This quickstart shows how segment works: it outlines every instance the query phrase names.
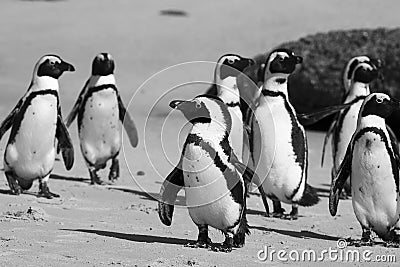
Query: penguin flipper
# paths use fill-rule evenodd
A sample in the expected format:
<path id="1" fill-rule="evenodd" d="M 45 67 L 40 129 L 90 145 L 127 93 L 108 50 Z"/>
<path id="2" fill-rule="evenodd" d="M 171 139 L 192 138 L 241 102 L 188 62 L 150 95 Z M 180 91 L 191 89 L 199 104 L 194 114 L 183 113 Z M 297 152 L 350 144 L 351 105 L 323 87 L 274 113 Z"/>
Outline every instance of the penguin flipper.
<path id="1" fill-rule="evenodd" d="M 126 109 L 124 105 L 120 96 L 118 95 L 119 116 L 120 119 L 128 136 L 130 143 L 132 147 L 136 147 L 138 143 L 138 134 L 136 126 L 128 111 Z"/>
<path id="2" fill-rule="evenodd" d="M 234 165 L 237 170 L 242 174 L 244 181 L 246 185 L 246 190 L 248 187 L 248 185 L 252 183 L 252 182 L 256 184 L 260 193 L 266 212 L 267 215 L 269 215 L 269 208 L 267 200 L 267 196 L 264 190 L 263 191 L 262 183 L 260 179 L 256 173 L 250 168 L 246 166 L 246 165 L 239 161 L 235 154 L 232 153 L 230 163 Z"/>
<path id="3" fill-rule="evenodd" d="M 339 115 L 337 115 L 331 124 L 325 136 L 324 140 L 322 153 L 321 158 L 321 167 L 323 167 L 325 152 L 326 146 L 329 139 L 334 130 L 335 130 L 337 122 L 338 116 Z"/>
<path id="4" fill-rule="evenodd" d="M 178 192 L 184 187 L 184 183 L 182 166 L 180 162 L 171 172 L 164 181 L 160 190 L 160 199 L 158 203 L 158 211 L 159 217 L 162 223 L 168 226 L 171 226 L 174 209 L 174 204 L 177 197 Z"/>
<path id="5" fill-rule="evenodd" d="M 205 94 L 209 95 L 213 95 L 217 96 L 218 94 L 217 88 L 216 84 L 212 84 L 207 90 L 205 93 Z"/>
<path id="6" fill-rule="evenodd" d="M 302 125 L 307 126 L 311 125 L 330 115 L 334 114 L 349 107 L 354 104 L 353 102 L 349 102 L 349 103 L 340 104 L 340 105 L 329 106 L 313 112 L 305 113 L 299 113 L 297 114 L 297 118 Z"/>
<path id="7" fill-rule="evenodd" d="M 398 145 L 398 141 L 396 136 L 393 130 L 387 124 L 386 127 L 388 131 L 391 143 L 396 160 L 396 161 L 399 166 L 400 162 L 400 154 Z"/>
<path id="8" fill-rule="evenodd" d="M 58 139 L 57 150 L 61 150 L 64 163 L 65 166 L 67 170 L 71 169 L 74 163 L 74 151 L 71 138 L 65 125 L 60 115 L 58 115 L 56 134 L 56 138 Z"/>
<path id="9" fill-rule="evenodd" d="M 0 127 L 0 141 L 2 137 L 11 127 L 13 125 L 15 116 L 17 115 L 21 106 L 23 102 L 22 99 L 21 99 L 10 113 L 4 120 L 1 124 Z"/>
<path id="10" fill-rule="evenodd" d="M 353 140 L 351 140 L 346 151 L 345 157 L 344 158 L 339 168 L 338 172 L 336 176 L 333 180 L 331 185 L 329 199 L 329 210 L 331 215 L 334 216 L 336 215 L 338 203 L 340 198 L 340 194 L 344 186 L 346 181 L 349 177 L 351 173 L 352 148 L 352 144 Z"/>
<path id="11" fill-rule="evenodd" d="M 391 128 L 387 125 L 386 125 L 389 135 L 393 151 L 396 162 L 398 167 L 400 167 L 400 155 L 398 143 L 398 139 L 397 139 L 395 134 Z M 399 191 L 399 187 L 400 181 L 395 181 L 397 189 L 395 190 Z"/>
<path id="12" fill-rule="evenodd" d="M 67 117 L 65 124 L 68 129 L 76 117 L 79 111 L 81 105 L 83 101 L 85 91 L 89 83 L 90 79 L 88 79 L 85 84 L 78 97 L 71 111 Z"/>

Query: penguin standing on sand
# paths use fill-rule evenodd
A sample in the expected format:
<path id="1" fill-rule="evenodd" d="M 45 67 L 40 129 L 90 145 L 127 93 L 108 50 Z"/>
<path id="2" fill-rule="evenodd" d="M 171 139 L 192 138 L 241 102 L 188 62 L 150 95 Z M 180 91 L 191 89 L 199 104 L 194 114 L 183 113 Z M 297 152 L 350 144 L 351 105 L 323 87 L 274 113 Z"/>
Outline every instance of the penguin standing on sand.
<path id="1" fill-rule="evenodd" d="M 317 204 L 319 200 L 315 189 L 307 184 L 308 151 L 304 129 L 297 119 L 295 111 L 289 100 L 287 84 L 289 75 L 295 71 L 296 65 L 302 63 L 302 57 L 295 55 L 292 51 L 285 49 L 275 49 L 267 57 L 264 70 L 264 83 L 260 88 L 261 94 L 255 109 L 252 124 L 253 156 L 256 167 L 255 171 L 261 180 L 265 192 L 273 202 L 273 216 L 283 218 L 284 210 L 281 206 L 281 202 L 293 205 L 289 217 L 289 219 L 298 219 L 298 205 L 305 206 L 311 206 Z"/>
<path id="2" fill-rule="evenodd" d="M 47 184 L 54 165 L 56 150 L 56 138 L 58 141 L 57 147 L 61 150 L 65 166 L 68 171 L 72 168 L 74 161 L 74 152 L 71 140 L 62 118 L 58 92 L 59 88 L 58 78 L 66 71 L 75 71 L 74 67 L 70 64 L 62 60 L 59 56 L 53 55 L 45 55 L 39 59 L 34 68 L 31 83 L 27 91 L 15 107 L 2 123 L 0 127 L 0 139 L 8 129 L 12 128 L 5 151 L 4 158 L 4 169 L 7 180 L 12 193 L 18 195 L 24 190 L 30 190 L 34 180 L 39 179 L 39 196 L 48 198 L 59 197 L 59 195 L 51 192 Z"/>
<path id="3" fill-rule="evenodd" d="M 240 107 L 240 97 L 236 80 L 238 75 L 243 72 L 243 70 L 254 63 L 253 59 L 244 58 L 237 55 L 228 54 L 221 57 L 218 61 L 215 70 L 214 79 L 214 83 L 217 89 L 217 95 L 227 106 L 232 119 L 232 123 L 231 132 L 229 136 L 233 150 L 237 157 L 243 162 L 248 162 L 242 157 L 243 147 L 244 131 L 243 118 Z"/>
<path id="4" fill-rule="evenodd" d="M 78 114 L 78 128 L 81 150 L 89 171 L 92 184 L 103 184 L 98 176 L 97 171 L 106 167 L 107 162 L 111 159 L 112 161 L 109 174 L 109 180 L 114 182 L 119 176 L 119 165 L 118 156 L 121 146 L 121 131 L 119 125 L 119 121 L 123 122 L 124 127 L 128 135 L 130 143 L 135 148 L 138 143 L 138 133 L 135 125 L 124 105 L 117 89 L 114 74 L 115 64 L 110 54 L 106 53 L 101 53 L 96 56 L 92 64 L 92 74 L 86 83 L 67 119 L 66 126 L 69 127 Z"/>
<path id="5" fill-rule="evenodd" d="M 336 215 L 340 194 L 349 176 L 351 180 L 351 186 L 353 210 L 362 228 L 362 235 L 361 244 L 366 245 L 371 244 L 371 231 L 375 232 L 378 236 L 387 241 L 392 241 L 395 237 L 394 229 L 398 223 L 400 214 L 399 179 L 400 156 L 398 151 L 397 144 L 390 136 L 386 127 L 385 120 L 394 110 L 400 109 L 400 103 L 385 94 L 379 93 L 375 93 L 368 96 L 364 101 L 360 110 L 358 119 L 357 128 L 349 144 L 344 158 L 341 164 L 337 174 L 332 183 L 330 192 L 329 203 L 330 212 L 332 216 Z"/>
<path id="6" fill-rule="evenodd" d="M 170 103 L 171 107 L 182 112 L 188 121 L 193 124 L 185 143 L 179 163 L 168 176 L 161 187 L 158 215 L 165 225 L 171 225 L 174 205 L 178 191 L 184 187 L 189 214 L 199 230 L 198 241 L 192 246 L 199 247 L 208 247 L 211 243 L 208 234 L 208 225 L 220 230 L 225 234 L 225 240 L 222 245 L 212 249 L 227 252 L 231 251 L 233 246 L 240 247 L 245 244 L 245 235 L 249 233 L 246 217 L 246 184 L 251 182 L 254 172 L 243 164 L 235 155 L 228 140 L 232 122 L 228 109 L 218 97 L 202 95 L 188 101 L 175 100 Z"/>
<path id="7" fill-rule="evenodd" d="M 370 93 L 370 89 L 369 84 L 378 78 L 379 74 L 380 61 L 371 59 L 365 56 L 359 56 L 351 59 L 345 67 L 344 80 L 344 87 L 347 87 L 346 94 L 344 98 L 344 103 L 351 103 L 351 106 L 339 112 L 333 121 L 326 135 L 324 143 L 321 164 L 322 166 L 326 143 L 332 133 L 332 150 L 333 164 L 331 173 L 332 179 L 336 176 L 337 172 L 346 152 L 346 150 L 351 138 L 357 127 L 357 120 L 360 108 L 364 100 Z M 342 195 L 345 199 L 349 195 L 351 195 L 350 185 L 348 181 L 345 186 Z"/>

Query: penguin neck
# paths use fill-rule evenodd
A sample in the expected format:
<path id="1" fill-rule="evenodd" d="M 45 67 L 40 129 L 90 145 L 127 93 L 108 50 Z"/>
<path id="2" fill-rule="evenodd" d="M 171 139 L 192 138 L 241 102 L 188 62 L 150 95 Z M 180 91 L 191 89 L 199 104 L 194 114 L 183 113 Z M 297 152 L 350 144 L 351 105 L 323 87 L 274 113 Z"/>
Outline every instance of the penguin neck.
<path id="1" fill-rule="evenodd" d="M 288 94 L 287 83 L 289 74 L 276 73 L 278 74 L 270 74 L 266 77 L 263 85 L 263 89 L 270 91 L 283 93 L 286 97 Z"/>
<path id="2" fill-rule="evenodd" d="M 372 127 L 379 128 L 386 132 L 386 124 L 385 119 L 379 116 L 370 114 L 364 117 L 361 117 L 361 115 L 358 119 L 358 129 L 360 129 L 368 127 Z"/>
<path id="3" fill-rule="evenodd" d="M 369 84 L 365 83 L 357 82 L 352 82 L 350 86 L 350 88 L 348 96 L 346 98 L 346 103 L 351 101 L 357 97 L 362 96 L 366 96 L 370 94 L 370 91 Z"/>
<path id="4" fill-rule="evenodd" d="M 195 123 L 192 128 L 191 133 L 199 136 L 204 140 L 210 140 L 217 141 L 217 144 L 218 143 L 227 138 L 229 133 L 230 129 L 227 129 L 226 123 L 223 121 L 218 121 L 214 118 L 210 123 Z"/>
<path id="5" fill-rule="evenodd" d="M 259 103 L 260 106 L 268 105 L 268 103 L 272 102 L 283 99 L 280 97 L 284 97 L 286 100 L 288 95 L 287 82 L 288 75 L 282 74 L 269 74 L 265 80 L 265 81 L 260 91 L 261 93 Z M 271 96 L 266 95 L 261 91 L 266 90 L 267 92 L 271 94 Z"/>
<path id="6" fill-rule="evenodd" d="M 49 76 L 36 76 L 36 75 L 32 78 L 30 90 L 33 91 L 39 91 L 45 89 L 50 89 L 58 91 L 59 90 L 59 86 L 58 79 L 53 78 Z"/>
<path id="7" fill-rule="evenodd" d="M 215 82 L 217 89 L 218 93 L 218 97 L 226 104 L 230 103 L 235 104 L 240 102 L 240 98 L 239 93 L 237 86 L 237 78 L 232 76 L 231 76 L 224 79 L 221 79 L 218 77 L 215 78 Z"/>
<path id="8" fill-rule="evenodd" d="M 107 84 L 115 84 L 116 82 L 114 74 L 110 74 L 105 76 L 96 75 L 92 75 L 90 79 L 89 86 L 90 87 L 95 87 Z"/>

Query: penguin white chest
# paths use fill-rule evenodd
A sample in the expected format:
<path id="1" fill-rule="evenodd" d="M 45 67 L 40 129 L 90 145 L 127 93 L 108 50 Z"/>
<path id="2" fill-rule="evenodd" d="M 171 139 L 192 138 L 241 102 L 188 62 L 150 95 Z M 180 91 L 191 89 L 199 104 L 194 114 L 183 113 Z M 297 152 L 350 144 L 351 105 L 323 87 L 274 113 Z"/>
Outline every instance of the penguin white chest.
<path id="1" fill-rule="evenodd" d="M 337 141 L 336 139 L 337 145 L 336 152 L 334 160 L 334 165 L 337 170 L 343 160 L 349 143 L 350 143 L 352 136 L 356 130 L 357 126 L 357 122 L 358 116 L 362 103 L 362 101 L 360 101 L 353 105 L 352 105 L 344 117 L 341 128 L 339 130 L 339 136 Z"/>
<path id="2" fill-rule="evenodd" d="M 218 229 L 225 229 L 235 224 L 241 215 L 241 207 L 232 197 L 227 184 L 226 178 L 214 161 L 215 158 L 210 157 L 209 153 L 199 146 L 192 144 L 188 144 L 185 150 L 185 156 L 183 160 L 182 165 L 184 176 L 185 190 L 186 200 L 190 215 L 193 221 L 197 224 L 206 224 Z M 234 175 L 239 175 L 234 171 Z M 236 177 L 230 177 L 232 180 Z"/>
<path id="3" fill-rule="evenodd" d="M 277 99 L 268 103 L 268 105 L 262 105 L 258 107 L 255 113 L 257 124 L 254 128 L 255 132 L 254 141 L 254 153 L 256 161 L 258 164 L 256 171 L 263 183 L 263 187 L 267 195 L 273 195 L 277 197 L 282 201 L 289 203 L 292 200 L 288 199 L 292 194 L 294 189 L 298 187 L 301 180 L 303 171 L 296 160 L 292 140 L 293 123 L 289 113 L 285 106 L 283 99 Z"/>
<path id="4" fill-rule="evenodd" d="M 93 93 L 87 100 L 85 104 L 80 129 L 79 134 L 82 152 L 85 158 L 94 164 L 104 164 L 106 161 L 119 152 L 121 144 L 121 133 L 119 121 L 119 113 L 117 96 L 116 91 L 110 88 Z"/>
<path id="5" fill-rule="evenodd" d="M 368 227 L 372 226 L 374 231 L 381 235 L 385 235 L 390 227 L 394 226 L 399 217 L 400 208 L 396 191 L 395 181 L 393 176 L 390 156 L 385 144 L 380 135 L 369 132 L 362 136 L 355 142 L 353 150 L 351 179 L 353 208 L 357 218 L 361 225 Z"/>
<path id="6" fill-rule="evenodd" d="M 242 114 L 240 108 L 237 106 L 233 107 L 229 107 L 228 109 L 230 113 L 232 121 L 231 131 L 229 137 L 230 142 L 233 150 L 236 156 L 241 160 L 242 160 L 243 143 L 243 129 Z"/>
<path id="7" fill-rule="evenodd" d="M 6 149 L 5 159 L 7 163 L 7 167 L 13 169 L 19 178 L 32 179 L 45 176 L 52 170 L 55 158 L 55 136 L 57 124 L 58 105 L 56 96 L 51 94 L 39 95 L 33 98 L 27 107 L 24 114 L 20 114 L 17 116 L 23 116 L 19 124 L 12 127 L 18 127 L 14 140 L 10 139 Z"/>

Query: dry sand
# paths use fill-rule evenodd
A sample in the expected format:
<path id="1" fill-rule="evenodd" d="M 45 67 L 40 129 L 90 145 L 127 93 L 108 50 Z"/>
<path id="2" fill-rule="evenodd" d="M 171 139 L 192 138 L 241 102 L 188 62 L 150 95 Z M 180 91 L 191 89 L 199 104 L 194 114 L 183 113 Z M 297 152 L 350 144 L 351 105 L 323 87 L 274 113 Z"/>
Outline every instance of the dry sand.
<path id="1" fill-rule="evenodd" d="M 327 30 L 385 26 L 396 27 L 400 21 L 397 10 L 400 6 L 399 1 L 323 1 L 317 0 L 295 1 L 242 1 L 236 0 L 170 1 L 96 0 L 34 1 L 1 0 L 0 7 L 0 86 L 2 93 L 0 104 L 0 118 L 4 118 L 23 94 L 30 79 L 33 65 L 40 56 L 46 53 L 56 53 L 75 65 L 77 72 L 62 76 L 60 94 L 64 115 L 68 112 L 88 75 L 92 58 L 99 52 L 108 51 L 115 57 L 117 66 L 116 75 L 121 93 L 126 103 L 137 92 L 129 109 L 139 127 L 141 137 L 139 148 L 133 149 L 127 144 L 121 157 L 121 179 L 114 184 L 106 186 L 90 186 L 87 171 L 80 154 L 75 124 L 70 127 L 76 150 L 76 161 L 72 171 L 66 172 L 61 162 L 56 162 L 49 188 L 62 195 L 61 199 L 47 200 L 36 197 L 37 184 L 26 194 L 19 196 L 9 195 L 5 177 L 0 180 L 0 259 L 1 266 L 135 266 L 251 266 L 284 264 L 278 261 L 262 263 L 257 259 L 257 253 L 265 244 L 274 249 L 298 250 L 307 249 L 321 250 L 336 247 L 336 239 L 343 237 L 359 238 L 361 230 L 352 211 L 351 201 L 341 201 L 337 218 L 329 216 L 327 204 L 330 159 L 324 168 L 319 167 L 323 133 L 308 132 L 310 163 L 309 182 L 319 189 L 322 201 L 316 207 L 300 209 L 301 217 L 295 222 L 262 217 L 262 201 L 255 195 L 250 196 L 248 220 L 252 230 L 245 247 L 228 254 L 211 252 L 205 249 L 186 248 L 182 245 L 197 238 L 197 229 L 184 208 L 177 208 L 172 226 L 167 228 L 158 220 L 156 199 L 162 181 L 177 160 L 179 149 L 184 133 L 178 138 L 178 127 L 184 123 L 182 115 L 174 113 L 167 117 L 169 109 L 166 103 L 177 95 L 168 95 L 150 111 L 157 98 L 178 82 L 196 79 L 211 81 L 212 69 L 209 65 L 191 65 L 169 71 L 154 78 L 139 91 L 139 86 L 153 74 L 175 64 L 197 60 L 215 61 L 222 53 L 232 52 L 250 56 L 263 52 L 284 41 L 293 40 L 305 35 Z M 400 262 L 400 251 L 377 245 L 371 248 L 374 254 L 395 254 Z M 160 16 L 160 10 L 176 9 L 188 12 L 186 17 Z M 179 91 L 183 99 L 204 91 L 205 85 Z M 224 238 L 219 231 L 211 230 L 213 242 L 221 242 Z M 0 143 L 0 153 L 4 153 L 7 134 Z M 169 162 L 160 148 L 163 139 Z M 184 203 L 183 194 L 179 198 L 179 203 Z M 311 263 L 296 263 L 307 267 Z M 137 171 L 143 171 L 145 175 L 137 175 Z M 32 212 L 25 214 L 30 206 Z M 334 264 L 327 260 L 323 264 Z"/>

